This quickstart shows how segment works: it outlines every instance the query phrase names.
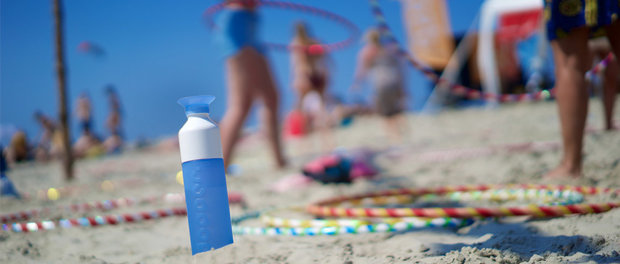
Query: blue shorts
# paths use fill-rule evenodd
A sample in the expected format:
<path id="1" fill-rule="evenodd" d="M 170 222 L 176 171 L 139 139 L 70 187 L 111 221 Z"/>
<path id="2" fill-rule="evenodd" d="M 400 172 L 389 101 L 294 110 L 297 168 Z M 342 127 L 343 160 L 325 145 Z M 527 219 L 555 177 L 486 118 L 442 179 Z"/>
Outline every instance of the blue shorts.
<path id="1" fill-rule="evenodd" d="M 569 34 L 572 29 L 586 27 L 590 27 L 592 37 L 597 37 L 605 35 L 603 27 L 611 24 L 618 19 L 620 11 L 620 0 L 544 0 L 544 17 L 546 22 L 547 36 L 549 40 L 561 38 Z"/>
<path id="2" fill-rule="evenodd" d="M 91 130 L 92 123 L 90 119 L 86 119 L 88 120 L 80 120 L 79 122 L 80 128 L 84 131 L 90 132 Z"/>
<path id="3" fill-rule="evenodd" d="M 264 48 L 258 39 L 258 30 L 257 30 L 259 19 L 258 14 L 253 11 L 234 9 L 224 9 L 218 18 L 216 23 L 218 27 L 219 33 L 215 40 L 221 45 L 223 55 L 227 57 L 235 54 L 245 47 L 252 47 L 259 53 L 264 54 Z"/>

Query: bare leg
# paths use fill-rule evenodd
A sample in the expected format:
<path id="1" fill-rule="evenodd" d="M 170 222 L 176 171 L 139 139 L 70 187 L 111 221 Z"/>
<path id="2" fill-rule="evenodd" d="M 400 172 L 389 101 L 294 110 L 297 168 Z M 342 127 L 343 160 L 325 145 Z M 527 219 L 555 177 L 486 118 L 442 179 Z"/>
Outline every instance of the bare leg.
<path id="1" fill-rule="evenodd" d="M 250 48 L 245 48 L 237 54 L 229 58 L 226 63 L 227 71 L 228 95 L 227 110 L 220 124 L 222 144 L 225 168 L 230 164 L 234 148 L 238 140 L 239 133 L 250 110 L 254 95 L 247 68 L 247 62 L 251 59 Z"/>
<path id="2" fill-rule="evenodd" d="M 605 119 L 605 130 L 611 130 L 614 128 L 613 119 L 613 111 L 617 93 L 616 89 L 617 85 L 618 67 L 619 69 L 616 59 L 610 62 L 605 70 L 604 76 L 603 93 L 603 100 Z"/>
<path id="3" fill-rule="evenodd" d="M 587 43 L 589 31 L 587 28 L 574 29 L 567 37 L 555 40 L 551 44 L 553 49 L 554 59 L 556 67 L 556 75 L 557 101 L 561 126 L 563 143 L 563 156 L 560 165 L 545 176 L 549 177 L 580 177 L 582 170 L 582 157 L 583 137 L 588 107 L 588 96 L 585 84 L 585 73 L 589 64 L 588 43 Z"/>
<path id="4" fill-rule="evenodd" d="M 327 102 L 324 86 L 321 90 L 320 88 L 319 91 L 323 91 L 320 95 L 321 99 L 320 102 L 319 113 L 315 120 L 316 126 L 319 130 L 320 136 L 322 143 L 322 151 L 326 153 L 332 152 L 336 145 L 335 139 L 334 138 L 334 134 L 331 128 L 331 122 L 332 122 L 330 114 L 327 109 L 326 100 Z"/>
<path id="5" fill-rule="evenodd" d="M 276 159 L 277 167 L 282 168 L 286 166 L 286 160 L 284 157 L 281 144 L 280 129 L 278 117 L 279 111 L 279 95 L 275 85 L 275 81 L 273 80 L 269 65 L 264 57 L 254 51 L 256 57 L 252 64 L 256 69 L 253 73 L 252 80 L 255 80 L 255 84 L 264 103 L 264 107 L 261 111 L 261 116 L 266 134 L 268 138 L 269 145 Z"/>
<path id="6" fill-rule="evenodd" d="M 618 74 L 620 74 L 620 26 L 620 22 L 617 21 L 606 27 L 606 31 L 607 37 L 611 45 L 612 50 L 615 55 L 615 59 L 610 62 L 605 72 L 605 77 L 603 99 L 605 110 L 606 129 L 609 130 L 613 129 L 613 110 L 617 93 L 616 89 L 617 85 Z"/>
<path id="7" fill-rule="evenodd" d="M 398 114 L 393 116 L 387 117 L 385 118 L 386 124 L 386 128 L 388 136 L 392 144 L 398 144 L 402 143 L 402 130 L 403 118 L 402 114 Z"/>

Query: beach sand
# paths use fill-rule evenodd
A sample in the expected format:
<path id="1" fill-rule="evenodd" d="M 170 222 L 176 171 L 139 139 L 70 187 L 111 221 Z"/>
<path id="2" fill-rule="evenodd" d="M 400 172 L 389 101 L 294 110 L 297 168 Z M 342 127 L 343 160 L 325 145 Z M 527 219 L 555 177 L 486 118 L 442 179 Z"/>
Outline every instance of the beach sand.
<path id="1" fill-rule="evenodd" d="M 192 256 L 190 250 L 187 217 L 175 217 L 115 226 L 62 229 L 29 233 L 0 232 L 0 263 L 417 263 L 584 263 L 620 263 L 620 208 L 606 213 L 545 219 L 511 218 L 481 220 L 468 227 L 457 229 L 426 229 L 407 232 L 309 237 L 235 235 L 235 243 L 215 251 Z M 560 134 L 555 102 L 546 102 L 503 105 L 494 109 L 447 110 L 438 115 L 408 115 L 409 131 L 404 143 L 398 146 L 388 145 L 380 118 L 372 117 L 357 118 L 352 126 L 339 129 L 334 133 L 338 147 L 345 149 L 364 147 L 382 152 L 374 158 L 381 171 L 379 179 L 357 181 L 350 185 L 323 185 L 315 183 L 306 188 L 277 193 L 270 190 L 270 186 L 279 179 L 298 172 L 301 166 L 322 151 L 322 142 L 318 136 L 286 141 L 286 150 L 292 163 L 289 169 L 276 171 L 265 143 L 255 138 L 245 139 L 234 161 L 240 168 L 236 175 L 227 177 L 229 191 L 243 193 L 250 211 L 273 206 L 301 206 L 337 195 L 354 194 L 400 187 L 423 187 L 464 184 L 515 183 L 545 183 L 620 188 L 620 132 L 603 132 L 602 108 L 598 100 L 591 100 L 588 122 L 591 132 L 586 135 L 584 177 L 580 179 L 547 180 L 540 176 L 557 164 L 561 153 L 557 145 Z M 153 150 L 147 151 L 130 151 L 121 155 L 78 161 L 76 180 L 71 183 L 63 183 L 58 164 L 21 164 L 7 174 L 22 192 L 31 193 L 51 187 L 76 186 L 74 193 L 61 197 L 56 201 L 0 199 L 0 212 L 4 214 L 23 210 L 122 197 L 143 197 L 182 192 L 184 188 L 175 181 L 175 174 L 181 168 L 178 150 Z M 444 160 L 429 158 L 428 153 L 445 150 L 481 148 L 521 142 L 555 142 L 555 148 L 527 151 L 482 153 L 479 157 L 463 157 Z M 185 206 L 178 203 L 156 202 L 103 212 L 80 212 L 54 211 L 44 219 L 66 218 L 102 214 L 113 214 Z M 232 216 L 245 212 L 239 205 L 231 205 Z M 259 221 L 248 221 L 249 225 L 260 225 Z M 132 184 L 115 184 L 132 179 Z"/>

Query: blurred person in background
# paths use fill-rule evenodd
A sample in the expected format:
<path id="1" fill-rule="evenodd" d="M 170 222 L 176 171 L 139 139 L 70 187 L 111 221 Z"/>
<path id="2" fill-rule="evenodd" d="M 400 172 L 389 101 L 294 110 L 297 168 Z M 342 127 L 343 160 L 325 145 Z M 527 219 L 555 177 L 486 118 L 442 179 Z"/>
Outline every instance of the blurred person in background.
<path id="1" fill-rule="evenodd" d="M 80 94 L 77 100 L 76 108 L 75 112 L 82 134 L 90 133 L 92 130 L 92 108 L 90 99 L 87 94 L 84 92 Z"/>
<path id="2" fill-rule="evenodd" d="M 109 112 L 106 121 L 105 125 L 108 131 L 108 136 L 103 144 L 107 153 L 118 153 L 121 149 L 123 144 L 122 125 L 122 112 L 119 95 L 113 85 L 108 85 L 105 90 L 105 92 L 108 102 Z"/>
<path id="3" fill-rule="evenodd" d="M 326 117 L 325 108 L 326 93 L 328 81 L 328 71 L 326 54 L 323 48 L 318 41 L 310 36 L 307 26 L 302 22 L 295 23 L 295 32 L 294 37 L 290 45 L 292 49 L 291 52 L 291 63 L 293 71 L 293 81 L 292 86 L 296 91 L 297 97 L 295 109 L 303 111 L 303 107 L 306 96 L 313 92 L 320 99 L 315 103 L 318 110 L 324 114 L 315 118 L 319 119 L 323 116 L 323 120 L 316 120 L 312 125 L 323 128 L 327 126 L 328 121 Z"/>
<path id="4" fill-rule="evenodd" d="M 374 111 L 385 119 L 385 125 L 388 137 L 396 143 L 402 142 L 403 134 L 407 127 L 406 120 L 402 113 L 405 111 L 406 93 L 405 89 L 404 66 L 404 62 L 396 45 L 387 45 L 382 43 L 380 33 L 375 29 L 370 29 L 366 35 L 366 43 L 358 55 L 357 67 L 354 79 L 354 83 L 351 89 L 358 90 L 362 81 L 369 75 L 374 89 Z"/>
<path id="5" fill-rule="evenodd" d="M 41 127 L 41 131 L 39 139 L 35 148 L 35 159 L 38 161 L 47 161 L 56 157 L 62 154 L 62 134 L 54 121 L 39 111 L 35 111 L 34 116 L 35 120 L 39 123 Z"/>
<path id="6" fill-rule="evenodd" d="M 605 130 L 611 130 L 616 129 L 613 118 L 613 111 L 618 91 L 618 80 L 620 77 L 619 67 L 617 58 L 613 57 L 607 64 L 604 70 L 598 73 L 602 80 L 602 88 L 601 97 L 603 101 L 603 106 L 605 121 Z M 589 41 L 589 47 L 594 56 L 594 63 L 597 64 L 607 57 L 611 50 L 609 40 L 603 37 L 597 38 Z"/>
<path id="7" fill-rule="evenodd" d="M 9 146 L 6 150 L 6 158 L 9 163 L 14 163 L 19 162 L 26 161 L 31 159 L 31 152 L 26 133 L 22 129 L 18 130 L 12 135 Z"/>
<path id="8" fill-rule="evenodd" d="M 92 128 L 92 108 L 90 99 L 87 94 L 84 92 L 80 94 L 77 100 L 76 108 L 76 115 L 81 130 L 81 134 L 77 141 L 73 145 L 73 153 L 76 158 L 80 158 L 96 156 L 100 155 L 104 153 L 103 147 L 101 144 L 101 140 L 97 137 Z"/>
<path id="9" fill-rule="evenodd" d="M 328 59 L 325 49 L 320 42 L 312 37 L 306 24 L 302 22 L 296 22 L 294 29 L 294 37 L 290 44 L 291 50 L 291 62 L 293 77 L 292 85 L 296 92 L 297 97 L 295 107 L 293 111 L 300 115 L 306 129 L 305 134 L 317 130 L 321 133 L 321 138 L 322 146 L 324 151 L 329 151 L 334 147 L 333 136 L 330 132 L 330 116 L 327 110 L 327 87 L 329 78 Z"/>

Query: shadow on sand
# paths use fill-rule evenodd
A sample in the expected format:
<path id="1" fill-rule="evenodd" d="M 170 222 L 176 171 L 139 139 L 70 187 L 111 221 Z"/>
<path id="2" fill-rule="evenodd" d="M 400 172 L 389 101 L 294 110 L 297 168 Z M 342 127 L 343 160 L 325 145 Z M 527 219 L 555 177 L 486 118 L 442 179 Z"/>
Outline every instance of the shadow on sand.
<path id="1" fill-rule="evenodd" d="M 590 237 L 578 235 L 568 236 L 564 235 L 556 236 L 549 236 L 542 234 L 544 230 L 540 231 L 533 227 L 529 227 L 523 222 L 518 222 L 506 223 L 501 221 L 491 220 L 482 220 L 475 224 L 463 235 L 474 238 L 479 238 L 477 242 L 471 243 L 443 244 L 445 243 L 432 244 L 430 253 L 437 255 L 444 255 L 452 251 L 462 251 L 463 248 L 468 247 L 481 250 L 483 256 L 489 252 L 484 253 L 485 249 L 493 249 L 505 251 L 509 251 L 519 256 L 520 261 L 530 261 L 534 255 L 547 256 L 555 253 L 561 257 L 582 253 L 582 257 L 577 257 L 570 262 L 581 263 L 591 261 L 599 263 L 620 263 L 620 255 L 616 249 L 609 254 L 602 255 L 596 254 L 601 248 L 605 241 L 603 237 L 599 236 Z M 553 261 L 553 259 L 542 260 L 540 261 Z"/>

